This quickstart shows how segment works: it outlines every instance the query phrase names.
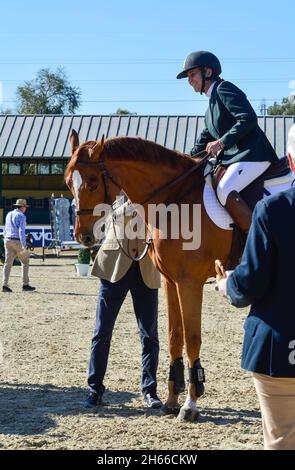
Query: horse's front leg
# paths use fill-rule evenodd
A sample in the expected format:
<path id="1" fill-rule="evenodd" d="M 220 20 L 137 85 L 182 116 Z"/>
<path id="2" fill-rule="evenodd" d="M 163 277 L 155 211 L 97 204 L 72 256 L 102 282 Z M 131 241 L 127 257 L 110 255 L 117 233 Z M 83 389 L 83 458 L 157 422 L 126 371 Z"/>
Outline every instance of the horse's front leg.
<path id="1" fill-rule="evenodd" d="M 168 310 L 168 341 L 170 357 L 170 366 L 168 386 L 168 398 L 162 409 L 163 413 L 168 414 L 178 414 L 180 407 L 178 402 L 179 394 L 185 390 L 184 374 L 183 357 L 182 359 L 184 341 L 183 336 L 183 331 L 182 320 L 176 286 L 174 283 L 165 279 L 164 284 L 166 295 Z"/>
<path id="2" fill-rule="evenodd" d="M 189 380 L 188 391 L 186 400 L 179 413 L 178 419 L 184 421 L 194 421 L 198 419 L 199 415 L 199 411 L 197 405 L 197 398 L 201 396 L 204 392 L 204 371 L 201 366 L 200 361 L 201 335 L 201 315 L 203 288 L 203 284 L 196 282 L 192 284 L 188 281 L 177 285 L 177 289 L 181 312 L 184 332 L 184 337 L 185 347 L 188 359 L 189 374 Z"/>

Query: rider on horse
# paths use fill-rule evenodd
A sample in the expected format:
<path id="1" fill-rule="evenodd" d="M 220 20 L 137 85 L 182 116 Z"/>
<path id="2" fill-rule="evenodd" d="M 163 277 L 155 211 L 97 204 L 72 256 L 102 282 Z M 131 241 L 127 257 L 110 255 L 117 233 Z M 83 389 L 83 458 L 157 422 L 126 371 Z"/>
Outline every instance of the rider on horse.
<path id="1" fill-rule="evenodd" d="M 227 210 L 238 227 L 244 232 L 248 232 L 251 222 L 252 213 L 249 207 L 241 197 L 239 193 L 253 181 L 265 172 L 272 162 L 276 162 L 278 158 L 272 146 L 258 124 L 256 114 L 244 93 L 233 84 L 220 78 L 222 70 L 219 59 L 212 53 L 205 51 L 199 51 L 190 53 L 184 62 L 183 71 L 177 75 L 177 79 L 188 77 L 188 82 L 196 92 L 205 93 L 209 98 L 209 106 L 205 115 L 205 127 L 191 151 L 192 156 L 205 149 L 209 155 L 217 156 L 217 161 L 227 168 L 217 185 L 216 192 L 219 201 Z"/>

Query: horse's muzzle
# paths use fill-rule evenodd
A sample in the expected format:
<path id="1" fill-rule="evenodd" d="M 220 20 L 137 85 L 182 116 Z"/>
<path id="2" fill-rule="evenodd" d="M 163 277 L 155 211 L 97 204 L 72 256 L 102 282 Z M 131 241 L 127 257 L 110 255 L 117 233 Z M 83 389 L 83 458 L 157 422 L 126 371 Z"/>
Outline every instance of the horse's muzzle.
<path id="1" fill-rule="evenodd" d="M 89 248 L 90 247 L 94 245 L 95 241 L 95 240 L 94 236 L 88 233 L 82 233 L 78 235 L 78 241 L 83 245 Z"/>

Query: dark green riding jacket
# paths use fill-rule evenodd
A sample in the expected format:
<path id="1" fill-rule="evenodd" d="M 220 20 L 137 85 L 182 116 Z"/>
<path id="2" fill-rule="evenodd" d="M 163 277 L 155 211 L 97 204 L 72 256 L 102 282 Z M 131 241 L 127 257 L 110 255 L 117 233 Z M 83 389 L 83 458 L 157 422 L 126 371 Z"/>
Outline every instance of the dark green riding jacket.
<path id="1" fill-rule="evenodd" d="M 205 115 L 205 126 L 190 154 L 193 155 L 205 149 L 208 143 L 220 139 L 223 143 L 225 147 L 224 152 L 220 155 L 222 164 L 228 165 L 236 162 L 243 161 L 253 162 L 257 161 L 276 161 L 278 158 L 272 146 L 258 124 L 256 113 L 253 109 L 246 96 L 240 89 L 230 82 L 221 80 L 215 84 L 209 102 L 209 106 Z"/>

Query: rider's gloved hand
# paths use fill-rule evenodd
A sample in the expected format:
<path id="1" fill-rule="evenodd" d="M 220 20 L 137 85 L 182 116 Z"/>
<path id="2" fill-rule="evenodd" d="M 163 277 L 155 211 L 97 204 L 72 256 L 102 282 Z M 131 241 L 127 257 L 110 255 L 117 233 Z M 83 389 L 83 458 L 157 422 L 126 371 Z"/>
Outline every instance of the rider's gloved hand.
<path id="1" fill-rule="evenodd" d="M 213 156 L 217 155 L 224 149 L 224 145 L 222 141 L 220 140 L 215 140 L 217 141 L 209 142 L 206 147 L 206 151 L 209 155 L 213 155 Z"/>

